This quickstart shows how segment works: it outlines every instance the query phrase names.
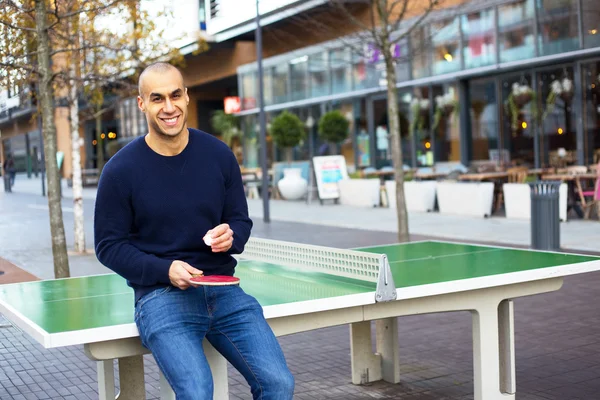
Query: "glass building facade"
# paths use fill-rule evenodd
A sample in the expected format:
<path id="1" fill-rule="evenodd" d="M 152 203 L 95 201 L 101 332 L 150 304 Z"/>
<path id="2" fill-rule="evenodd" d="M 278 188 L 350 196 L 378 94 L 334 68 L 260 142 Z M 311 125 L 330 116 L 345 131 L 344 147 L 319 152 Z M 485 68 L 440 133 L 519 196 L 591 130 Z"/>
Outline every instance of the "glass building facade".
<path id="1" fill-rule="evenodd" d="M 513 1 L 487 1 L 485 6 L 468 5 L 453 13 L 449 9 L 436 15 L 391 49 L 396 61 L 396 80 L 404 162 L 413 167 L 428 166 L 441 161 L 462 161 L 464 165 L 477 160 L 492 160 L 502 164 L 522 164 L 539 167 L 554 165 L 558 150 L 565 149 L 573 163 L 590 164 L 598 161 L 600 146 L 600 3 L 596 0 L 517 0 Z M 295 158 L 319 155 L 320 144 L 316 129 L 320 115 L 331 109 L 340 109 L 351 123 L 350 138 L 340 147 L 349 164 L 357 168 L 391 165 L 388 132 L 385 65 L 377 49 L 369 43 L 360 43 L 361 52 L 335 41 L 301 49 L 264 60 L 265 102 L 268 120 L 285 109 L 295 112 L 306 123 L 309 139 L 296 150 Z M 256 155 L 257 73 L 257 64 L 253 63 L 238 67 L 238 79 L 243 109 L 240 114 L 246 134 L 246 152 Z M 276 148 L 269 149 L 270 162 L 282 160 Z M 259 165 L 255 156 L 246 158 L 247 167 Z"/>

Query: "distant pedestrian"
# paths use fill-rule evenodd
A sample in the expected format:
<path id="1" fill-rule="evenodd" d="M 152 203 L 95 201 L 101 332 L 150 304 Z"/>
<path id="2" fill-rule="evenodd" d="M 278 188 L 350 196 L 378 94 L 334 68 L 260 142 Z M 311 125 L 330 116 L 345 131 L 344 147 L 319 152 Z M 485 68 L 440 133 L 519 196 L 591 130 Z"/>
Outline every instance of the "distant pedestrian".
<path id="1" fill-rule="evenodd" d="M 14 160 L 10 153 L 5 160 L 3 166 L 3 175 L 5 186 L 5 192 L 12 192 L 12 186 L 14 186 L 15 179 L 16 175 L 16 171 L 15 167 Z"/>

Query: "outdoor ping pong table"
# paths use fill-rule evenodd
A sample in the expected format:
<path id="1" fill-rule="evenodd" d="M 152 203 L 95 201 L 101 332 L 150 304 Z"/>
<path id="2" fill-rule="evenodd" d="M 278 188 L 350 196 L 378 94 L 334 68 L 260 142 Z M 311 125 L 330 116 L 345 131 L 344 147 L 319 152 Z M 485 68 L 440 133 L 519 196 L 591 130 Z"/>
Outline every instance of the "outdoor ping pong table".
<path id="1" fill-rule="evenodd" d="M 416 314 L 461 311 L 471 311 L 473 326 L 474 398 L 480 400 L 515 399 L 514 298 L 559 290 L 565 276 L 600 270 L 600 257 L 433 241 L 428 241 L 346 250 L 263 239 L 251 238 L 235 270 L 243 289 L 257 298 L 271 327 L 278 336 L 344 324 L 350 324 L 352 382 L 358 384 L 382 379 L 394 383 L 400 382 L 397 317 Z M 107 274 L 94 276 L 22 283 L 0 286 L 0 312 L 46 348 L 83 344 L 87 356 L 97 361 L 100 400 L 115 399 L 113 359 L 119 361 L 120 387 L 119 400 L 145 399 L 143 356 L 149 352 L 141 345 L 133 318 L 133 292 L 119 275 Z M 227 362 L 205 341 L 204 345 L 214 378 L 216 400 L 228 399 Z M 161 399 L 175 399 L 174 395 L 161 374 Z M 376 321 L 376 354 L 372 352 L 371 321 Z"/>

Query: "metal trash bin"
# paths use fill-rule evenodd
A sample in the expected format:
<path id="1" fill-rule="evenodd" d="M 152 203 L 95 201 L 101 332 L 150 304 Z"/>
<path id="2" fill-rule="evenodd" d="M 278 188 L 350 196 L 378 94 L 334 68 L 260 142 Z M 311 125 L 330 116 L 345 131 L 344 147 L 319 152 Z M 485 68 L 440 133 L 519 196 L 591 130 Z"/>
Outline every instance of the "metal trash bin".
<path id="1" fill-rule="evenodd" d="M 560 227 L 559 204 L 559 190 L 561 183 L 560 181 L 538 181 L 529 183 L 531 192 L 531 248 L 539 250 L 560 250 Z"/>

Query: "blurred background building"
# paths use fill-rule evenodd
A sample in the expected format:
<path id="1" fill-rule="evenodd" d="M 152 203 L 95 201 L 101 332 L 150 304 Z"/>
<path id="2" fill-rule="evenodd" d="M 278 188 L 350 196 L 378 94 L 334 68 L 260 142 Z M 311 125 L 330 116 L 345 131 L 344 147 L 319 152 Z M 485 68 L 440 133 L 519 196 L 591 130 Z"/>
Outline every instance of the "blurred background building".
<path id="1" fill-rule="evenodd" d="M 468 166 L 475 161 L 491 161 L 506 165 L 550 166 L 558 162 L 586 165 L 596 162 L 600 154 L 600 2 L 596 0 L 474 0 L 461 3 L 450 0 L 393 49 L 396 58 L 397 82 L 405 164 L 412 167 L 429 166 L 442 161 L 459 161 Z M 259 0 L 263 30 L 264 88 L 267 123 L 285 109 L 299 115 L 309 133 L 308 139 L 294 150 L 295 160 L 306 160 L 319 153 L 322 143 L 317 133 L 318 120 L 327 110 L 339 109 L 351 123 L 350 136 L 339 148 L 351 169 L 391 165 L 387 121 L 386 78 L 382 58 L 368 39 L 358 39 L 359 26 L 334 13 L 326 0 Z M 189 125 L 215 134 L 209 117 L 218 110 L 237 116 L 243 134 L 234 142 L 241 150 L 240 162 L 247 167 L 258 167 L 258 81 L 256 57 L 255 0 L 165 0 L 178 15 L 175 26 L 190 33 L 190 41 L 179 46 L 185 55 L 184 77 L 190 92 Z M 0 130 L 4 153 L 13 152 L 19 171 L 36 170 L 40 144 L 34 103 L 19 100 L 25 88 L 3 88 L 0 92 Z M 114 110 L 105 115 L 103 130 L 122 143 L 146 132 L 145 121 L 133 98 L 116 99 Z M 56 108 L 59 150 L 64 153 L 63 176 L 71 176 L 67 108 Z M 83 168 L 95 168 L 94 122 L 90 121 L 81 126 Z M 357 20 L 368 21 L 368 10 L 359 2 L 348 1 L 348 8 Z M 195 55 L 192 35 L 200 32 L 206 37 L 210 50 Z M 282 151 L 267 137 L 269 164 L 285 159 Z"/>

